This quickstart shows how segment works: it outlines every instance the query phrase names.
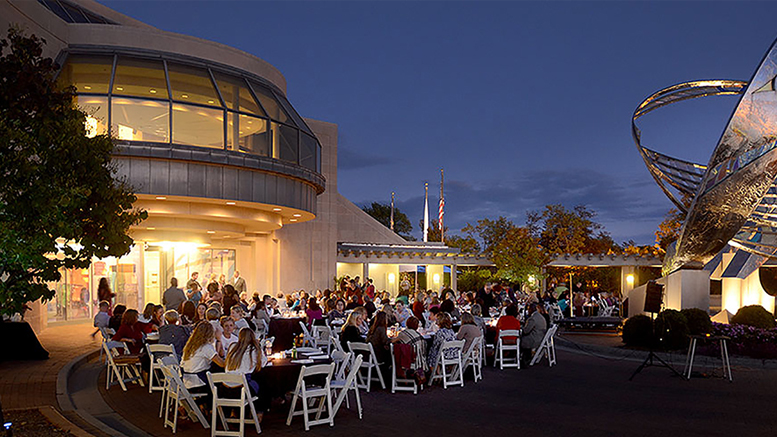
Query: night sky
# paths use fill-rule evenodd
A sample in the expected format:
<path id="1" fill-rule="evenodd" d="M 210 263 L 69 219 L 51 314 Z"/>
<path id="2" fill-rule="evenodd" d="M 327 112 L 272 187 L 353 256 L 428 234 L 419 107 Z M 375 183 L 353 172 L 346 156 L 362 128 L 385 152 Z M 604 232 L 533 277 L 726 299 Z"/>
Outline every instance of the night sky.
<path id="1" fill-rule="evenodd" d="M 339 192 L 354 202 L 389 201 L 391 190 L 396 192 L 397 206 L 411 218 L 417 238 L 422 234 L 417 225 L 423 214 L 423 183 L 430 182 L 430 211 L 436 216 L 440 167 L 445 168 L 446 225 L 456 233 L 468 222 L 504 215 L 522 225 L 526 212 L 554 202 L 570 207 L 583 203 L 598 213 L 598 219 L 618 242 L 634 239 L 639 244 L 653 244 L 656 226 L 672 205 L 649 175 L 631 139 L 630 120 L 635 107 L 654 91 L 681 82 L 699 79 L 749 79 L 777 35 L 777 2 L 375 2 L 155 1 L 101 1 L 107 6 L 161 29 L 200 37 L 239 48 L 272 63 L 287 78 L 289 99 L 301 115 L 339 124 Z M 706 164 L 739 97 L 717 97 L 685 102 L 652 113 L 642 118 L 643 144 L 670 155 Z"/>

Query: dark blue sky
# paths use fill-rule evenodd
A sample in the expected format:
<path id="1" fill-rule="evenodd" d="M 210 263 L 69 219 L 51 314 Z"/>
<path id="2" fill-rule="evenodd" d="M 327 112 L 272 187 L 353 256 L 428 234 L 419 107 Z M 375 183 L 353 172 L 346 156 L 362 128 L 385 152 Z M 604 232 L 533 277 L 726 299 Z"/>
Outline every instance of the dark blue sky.
<path id="1" fill-rule="evenodd" d="M 598 219 L 618 242 L 632 239 L 641 244 L 653 244 L 653 232 L 671 205 L 648 174 L 631 139 L 630 120 L 633 110 L 648 94 L 675 83 L 698 79 L 749 79 L 777 34 L 777 3 L 763 2 L 353 2 L 103 1 L 107 6 L 159 28 L 221 42 L 256 55 L 277 67 L 288 80 L 288 97 L 302 115 L 339 124 L 339 192 L 358 204 L 374 200 L 387 202 L 395 190 L 399 207 L 409 215 L 419 237 L 418 221 L 423 215 L 423 181 L 430 182 L 430 210 L 436 211 L 439 189 L 439 168 L 446 168 L 446 223 L 455 233 L 468 222 L 503 215 L 523 224 L 526 212 L 550 203 L 583 204 L 598 212 Z M 642 119 L 643 143 L 662 152 L 706 164 L 738 99 L 717 97 L 681 103 L 648 115 Z"/>

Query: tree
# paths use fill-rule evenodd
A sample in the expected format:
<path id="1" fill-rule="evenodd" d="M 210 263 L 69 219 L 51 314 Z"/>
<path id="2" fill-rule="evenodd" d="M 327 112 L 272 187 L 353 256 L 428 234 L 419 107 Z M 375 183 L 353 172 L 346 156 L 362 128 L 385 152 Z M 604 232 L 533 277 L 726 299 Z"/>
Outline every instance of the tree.
<path id="1" fill-rule="evenodd" d="M 548 262 L 548 258 L 539 243 L 539 239 L 533 235 L 529 227 L 519 227 L 505 217 L 500 217 L 496 220 L 486 219 L 479 220 L 476 226 L 469 224 L 463 229 L 474 242 L 482 246 L 480 246 L 497 268 L 496 276 L 511 282 L 524 282 L 531 276 L 540 278 L 542 267 Z"/>
<path id="2" fill-rule="evenodd" d="M 478 242 L 473 238 L 469 236 L 450 235 L 445 237 L 445 243 L 447 246 L 460 249 L 461 253 L 474 254 L 480 253 L 480 248 Z"/>
<path id="3" fill-rule="evenodd" d="M 427 241 L 432 242 L 438 242 L 442 241 L 442 236 L 439 227 L 439 222 L 433 219 L 430 223 L 427 234 Z M 449 228 L 444 225 L 446 243 L 447 243 L 449 234 Z M 419 226 L 423 231 L 424 224 L 422 218 L 419 222 Z"/>
<path id="4" fill-rule="evenodd" d="M 49 300 L 56 294 L 46 283 L 60 280 L 60 268 L 87 268 L 93 257 L 121 256 L 129 252 L 133 240 L 127 234 L 130 227 L 146 218 L 146 212 L 131 208 L 136 198 L 127 182 L 115 179 L 116 167 L 110 162 L 114 145 L 109 135 L 86 136 L 86 114 L 74 106 L 74 87 L 62 89 L 55 81 L 57 67 L 53 60 L 42 57 L 43 40 L 12 28 L 0 43 L 0 170 L 2 183 L 0 187 L 0 314 L 10 315 L 22 311 L 25 303 L 39 299 Z"/>
<path id="5" fill-rule="evenodd" d="M 685 214 L 676 208 L 672 208 L 667 213 L 655 232 L 655 238 L 656 244 L 665 253 L 668 246 L 679 238 L 680 233 L 685 216 Z"/>
<path id="6" fill-rule="evenodd" d="M 362 210 L 388 228 L 391 228 L 390 224 L 391 220 L 391 205 L 377 202 L 373 202 L 369 205 L 363 206 Z M 412 231 L 412 225 L 406 214 L 394 207 L 394 232 L 406 240 L 411 241 L 414 239 L 410 234 Z"/>
<path id="7" fill-rule="evenodd" d="M 559 204 L 547 205 L 543 211 L 535 211 L 527 214 L 527 225 L 533 236 L 539 238 L 540 244 L 550 253 L 607 253 L 611 251 L 621 251 L 618 246 L 600 224 L 594 221 L 595 212 L 582 205 L 576 206 L 572 211 Z"/>
<path id="8" fill-rule="evenodd" d="M 511 221 L 504 217 L 500 216 L 497 220 L 483 219 L 478 221 L 476 225 L 467 224 L 462 230 L 464 232 L 477 243 L 484 253 L 490 255 L 494 248 L 506 235 L 509 230 L 515 226 Z"/>

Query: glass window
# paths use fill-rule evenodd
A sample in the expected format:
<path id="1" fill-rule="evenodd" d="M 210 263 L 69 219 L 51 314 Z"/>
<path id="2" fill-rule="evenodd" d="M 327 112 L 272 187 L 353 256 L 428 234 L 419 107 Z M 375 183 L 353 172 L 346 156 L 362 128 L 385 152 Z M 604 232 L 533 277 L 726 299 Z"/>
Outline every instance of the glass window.
<path id="1" fill-rule="evenodd" d="M 224 142 L 223 126 L 224 120 L 224 114 L 223 110 L 173 103 L 173 143 L 180 144 L 217 148 L 223 148 Z"/>
<path id="2" fill-rule="evenodd" d="M 285 112 L 280 106 L 276 100 L 271 90 L 266 87 L 265 86 L 254 81 L 251 81 L 251 85 L 257 97 L 270 118 L 285 123 L 290 123 L 289 118 Z"/>
<path id="3" fill-rule="evenodd" d="M 300 165 L 314 171 L 317 171 L 317 157 L 318 145 L 316 139 L 311 136 L 301 132 L 301 141 L 299 149 L 300 151 Z"/>
<path id="4" fill-rule="evenodd" d="M 272 123 L 274 144 L 274 152 L 273 157 L 279 159 L 296 163 L 298 163 L 298 159 L 299 155 L 298 150 L 298 129 L 276 123 Z"/>
<path id="5" fill-rule="evenodd" d="M 113 94 L 168 99 L 168 92 L 163 65 L 161 61 L 145 60 L 135 59 L 123 57 L 119 57 L 115 74 Z"/>
<path id="6" fill-rule="evenodd" d="M 109 86 L 113 62 L 113 56 L 90 56 L 74 55 L 68 57 L 66 65 L 60 77 L 67 85 L 71 84 L 74 85 L 79 93 L 92 93 L 107 94 Z"/>
<path id="7" fill-rule="evenodd" d="M 173 100 L 184 102 L 189 102 L 212 106 L 222 106 L 212 82 L 207 70 L 172 63 L 168 63 L 168 72 Z"/>
<path id="8" fill-rule="evenodd" d="M 92 138 L 98 135 L 106 134 L 108 130 L 108 98 L 101 96 L 87 96 L 81 95 L 77 97 L 77 107 L 87 114 L 85 124 L 87 137 Z"/>
<path id="9" fill-rule="evenodd" d="M 277 99 L 285 110 L 287 114 L 289 114 L 294 121 L 295 124 L 304 131 L 313 136 L 313 133 L 302 119 L 297 113 L 285 97 L 282 96 L 277 93 L 274 93 Z"/>
<path id="10" fill-rule="evenodd" d="M 111 124 L 113 133 L 117 139 L 124 140 L 159 142 L 169 142 L 169 103 L 156 101 L 113 97 L 112 102 L 112 117 Z"/>
<path id="11" fill-rule="evenodd" d="M 227 108 L 258 115 L 265 115 L 252 96 L 244 80 L 240 78 L 231 77 L 214 71 L 214 76 Z"/>
<path id="12" fill-rule="evenodd" d="M 228 149 L 263 156 L 270 156 L 270 138 L 267 120 L 255 117 L 229 112 L 229 116 L 227 128 L 228 134 Z"/>

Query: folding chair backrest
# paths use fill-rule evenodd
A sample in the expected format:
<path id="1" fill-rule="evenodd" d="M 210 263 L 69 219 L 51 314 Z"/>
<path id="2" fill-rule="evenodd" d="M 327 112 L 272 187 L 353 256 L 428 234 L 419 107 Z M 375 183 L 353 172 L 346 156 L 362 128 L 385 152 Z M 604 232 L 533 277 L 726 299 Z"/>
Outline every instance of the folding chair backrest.
<path id="1" fill-rule="evenodd" d="M 465 356 L 474 358 L 481 353 L 479 348 L 482 348 L 483 336 L 477 336 L 471 343 L 468 349 L 464 354 Z"/>
<path id="2" fill-rule="evenodd" d="M 453 341 L 445 341 L 440 349 L 441 353 L 445 353 L 447 351 L 451 351 L 456 350 L 461 352 L 465 343 L 465 340 L 455 340 Z"/>
<path id="3" fill-rule="evenodd" d="M 367 343 L 348 342 L 348 346 L 351 352 L 355 353 L 360 352 L 370 356 L 372 355 L 372 351 L 371 344 Z"/>
<path id="4" fill-rule="evenodd" d="M 320 375 L 327 375 L 331 376 L 334 370 L 334 364 L 321 364 L 323 365 L 303 366 L 300 372 L 300 378 L 304 380 L 304 378 L 311 376 Z"/>
<path id="5" fill-rule="evenodd" d="M 352 359 L 354 354 L 350 352 L 346 353 L 341 351 L 334 351 L 332 354 L 332 358 L 335 364 L 334 379 L 338 381 L 341 381 L 345 379 Z"/>
<path id="6" fill-rule="evenodd" d="M 500 339 L 504 337 L 520 337 L 520 330 L 503 330 L 499 332 L 499 337 Z"/>
<path id="7" fill-rule="evenodd" d="M 172 355 L 172 356 L 177 358 L 176 353 L 172 345 L 162 344 L 147 344 L 147 349 L 151 359 Z"/>
<path id="8" fill-rule="evenodd" d="M 112 356 L 116 356 L 120 354 L 119 351 L 121 351 L 126 354 L 128 354 L 129 350 L 127 346 L 124 342 L 111 340 L 104 343 L 103 344 L 105 348 L 106 352 L 112 353 Z"/>
<path id="9" fill-rule="evenodd" d="M 159 358 L 157 358 L 156 362 L 158 366 L 162 369 L 165 367 L 169 367 L 173 368 L 177 370 L 179 366 L 179 362 L 177 361 L 176 357 L 171 355 L 167 355 Z"/>
<path id="10" fill-rule="evenodd" d="M 300 321 L 299 320 L 299 324 L 305 337 L 311 337 L 311 335 L 307 328 L 306 324 L 304 322 Z"/>
<path id="11" fill-rule="evenodd" d="M 223 396 L 219 396 L 216 384 L 224 384 L 228 386 L 237 388 L 238 387 L 246 388 L 246 384 L 245 375 L 234 373 L 215 373 L 207 372 L 207 377 L 210 388 L 214 397 L 217 398 L 223 398 Z"/>

